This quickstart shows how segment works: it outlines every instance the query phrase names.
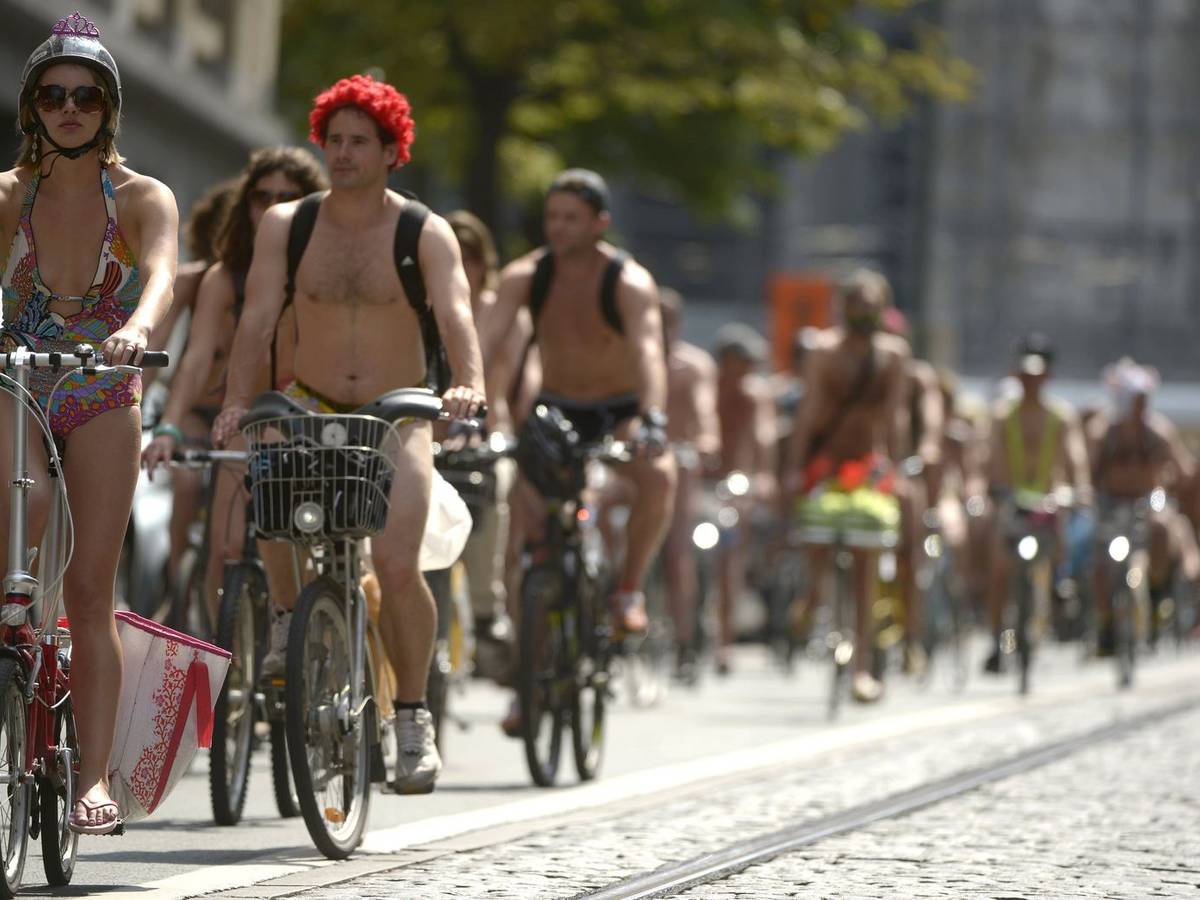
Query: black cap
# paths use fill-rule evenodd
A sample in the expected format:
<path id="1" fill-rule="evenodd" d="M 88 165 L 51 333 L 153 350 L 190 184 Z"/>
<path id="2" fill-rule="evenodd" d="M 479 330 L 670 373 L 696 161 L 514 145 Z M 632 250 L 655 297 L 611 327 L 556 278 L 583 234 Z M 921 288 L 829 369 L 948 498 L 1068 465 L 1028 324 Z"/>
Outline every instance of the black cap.
<path id="1" fill-rule="evenodd" d="M 557 192 L 567 192 L 575 194 L 587 203 L 597 214 L 608 211 L 610 206 L 610 195 L 608 187 L 602 176 L 593 171 L 580 168 L 574 168 L 563 171 L 555 177 L 547 191 L 547 195 Z"/>

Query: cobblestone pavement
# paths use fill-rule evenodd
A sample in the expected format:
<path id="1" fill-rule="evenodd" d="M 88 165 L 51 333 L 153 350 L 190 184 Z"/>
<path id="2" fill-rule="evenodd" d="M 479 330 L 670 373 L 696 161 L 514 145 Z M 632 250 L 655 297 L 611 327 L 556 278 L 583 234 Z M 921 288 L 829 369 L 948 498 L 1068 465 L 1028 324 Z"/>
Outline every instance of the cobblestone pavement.
<path id="1" fill-rule="evenodd" d="M 570 897 L 799 822 L 818 818 L 961 771 L 1003 759 L 1022 750 L 1095 728 L 1179 696 L 1156 698 L 1108 694 L 1082 702 L 1033 708 L 937 733 L 892 740 L 864 750 L 834 754 L 790 771 L 757 775 L 685 792 L 647 808 L 595 812 L 584 820 L 490 847 L 462 846 L 430 860 L 298 895 L 325 900 L 360 898 Z M 943 852 L 942 839 L 922 841 L 902 821 L 896 834 L 909 835 L 900 848 L 856 834 L 837 839 L 843 857 L 825 855 L 833 840 L 799 856 L 760 868 L 724 883 L 695 889 L 693 897 L 872 896 L 954 896 L 1016 877 L 1034 873 L 1027 860 L 1038 859 L 1037 877 L 1066 889 L 1080 859 L 1102 865 L 1101 853 L 1088 853 L 1089 840 L 1068 841 L 1059 832 L 1109 818 L 1108 836 L 1118 861 L 1110 875 L 1118 885 L 1142 848 L 1150 850 L 1160 838 L 1167 857 L 1197 842 L 1172 825 L 1170 817 L 1191 811 L 1182 821 L 1196 824 L 1195 794 L 1179 790 L 1187 746 L 1185 719 L 1143 737 L 1163 757 L 1145 784 L 1125 786 L 1118 777 L 1143 750 L 1123 750 L 1110 762 L 1099 750 L 1090 765 L 1067 770 L 1075 774 L 1070 789 L 1053 794 L 1054 780 L 1039 776 L 1053 799 L 1037 804 L 1037 791 L 1017 794 L 998 807 L 994 793 L 979 793 L 954 804 L 981 804 L 937 820 L 960 842 L 954 852 Z M 1111 814 L 1128 806 L 1132 830 Z M 990 790 L 1022 791 L 1023 779 Z M 1121 788 L 1120 803 L 1109 799 L 1107 785 Z M 1010 826 L 1020 840 L 994 836 Z M 1018 873 L 998 862 L 1007 858 L 1018 864 Z M 1186 770 L 1194 775 L 1200 764 L 1187 760 Z M 1200 716 L 1187 716 L 1193 735 Z M 1006 888 L 989 896 L 1018 896 Z M 982 817 L 997 807 L 995 823 Z M 928 813 L 937 818 L 949 804 Z"/>
<path id="2" fill-rule="evenodd" d="M 1194 749 L 1200 733 L 1200 713 L 1193 712 L 1158 724 L 1124 738 L 1100 744 L 1065 759 L 918 812 L 829 839 L 715 883 L 698 886 L 677 896 L 694 900 L 733 900 L 737 898 L 913 897 L 1078 898 L 1196 897 L 1200 892 L 1200 761 Z"/>

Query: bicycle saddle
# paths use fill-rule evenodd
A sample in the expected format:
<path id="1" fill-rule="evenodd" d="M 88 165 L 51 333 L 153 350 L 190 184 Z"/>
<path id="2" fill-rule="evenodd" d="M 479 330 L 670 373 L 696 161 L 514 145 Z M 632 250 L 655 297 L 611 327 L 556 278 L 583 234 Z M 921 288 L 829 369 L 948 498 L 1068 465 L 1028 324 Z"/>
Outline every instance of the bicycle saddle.
<path id="1" fill-rule="evenodd" d="M 442 399 L 430 390 L 419 388 L 403 388 L 390 391 L 373 400 L 356 410 L 355 414 L 375 417 L 391 423 L 404 419 L 437 420 L 442 410 Z"/>
<path id="2" fill-rule="evenodd" d="M 250 426 L 267 420 L 290 416 L 310 415 L 309 411 L 302 407 L 290 398 L 278 391 L 270 391 L 255 398 L 246 414 L 242 417 L 238 424 L 239 429 L 244 429 Z"/>

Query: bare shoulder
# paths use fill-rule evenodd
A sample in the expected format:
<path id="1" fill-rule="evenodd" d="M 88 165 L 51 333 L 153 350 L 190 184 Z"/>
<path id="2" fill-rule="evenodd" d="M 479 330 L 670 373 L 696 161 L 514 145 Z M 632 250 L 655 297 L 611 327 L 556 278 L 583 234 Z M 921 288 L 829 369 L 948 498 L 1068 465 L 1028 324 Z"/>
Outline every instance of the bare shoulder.
<path id="1" fill-rule="evenodd" d="M 500 278 L 502 285 L 515 285 L 532 280 L 534 272 L 541 254 L 540 250 L 533 250 L 507 264 L 501 271 Z"/>
<path id="2" fill-rule="evenodd" d="M 1178 438 L 1179 434 L 1178 430 L 1174 423 L 1166 416 L 1152 409 L 1147 416 L 1146 421 L 1150 430 L 1165 440 L 1172 441 Z"/>
<path id="3" fill-rule="evenodd" d="M 435 244 L 443 244 L 449 247 L 457 247 L 457 241 L 452 229 L 446 219 L 437 213 L 430 212 L 422 228 L 420 238 L 422 242 L 432 239 Z M 405 203 L 412 202 L 406 200 Z"/>
<path id="4" fill-rule="evenodd" d="M 627 257 L 621 270 L 620 281 L 621 287 L 643 297 L 652 297 L 657 298 L 657 285 L 651 273 L 643 266 L 631 257 Z"/>
<path id="5" fill-rule="evenodd" d="M 19 167 L 0 173 L 0 204 L 6 209 L 11 205 L 17 209 L 22 201 L 32 179 L 32 170 L 28 167 Z"/>
<path id="6" fill-rule="evenodd" d="M 912 355 L 910 346 L 906 340 L 894 335 L 883 333 L 876 333 L 876 344 L 888 357 L 892 364 L 898 364 L 909 365 L 912 361 Z"/>
<path id="7" fill-rule="evenodd" d="M 1107 412 L 1099 412 L 1090 419 L 1086 426 L 1086 433 L 1089 440 L 1098 441 L 1102 440 L 1105 435 L 1113 425 L 1110 416 Z"/>
<path id="8" fill-rule="evenodd" d="M 232 275 L 223 262 L 219 261 L 206 269 L 201 278 L 200 289 L 204 297 L 215 297 L 227 293 L 232 298 L 234 288 Z"/>
<path id="9" fill-rule="evenodd" d="M 109 176 L 118 199 L 140 210 L 152 207 L 163 207 L 174 208 L 176 203 L 173 192 L 166 184 L 150 176 L 141 174 L 123 165 L 119 165 L 109 168 Z"/>
<path id="10" fill-rule="evenodd" d="M 700 347 L 684 341 L 678 341 L 672 351 L 677 361 L 684 367 L 698 375 L 715 375 L 717 368 L 715 361 L 709 353 Z"/>

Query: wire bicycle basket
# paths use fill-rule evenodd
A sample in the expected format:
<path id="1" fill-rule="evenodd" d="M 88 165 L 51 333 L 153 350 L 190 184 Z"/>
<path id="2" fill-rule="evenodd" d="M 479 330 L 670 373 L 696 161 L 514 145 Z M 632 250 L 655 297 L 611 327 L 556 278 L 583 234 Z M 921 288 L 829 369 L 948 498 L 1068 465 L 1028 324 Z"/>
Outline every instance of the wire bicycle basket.
<path id="1" fill-rule="evenodd" d="M 362 538 L 377 534 L 385 528 L 395 467 L 394 457 L 399 445 L 394 426 L 381 419 L 359 415 L 293 415 L 261 420 L 242 429 L 248 443 L 247 486 L 251 495 L 255 525 L 261 537 L 307 542 L 336 538 Z"/>

